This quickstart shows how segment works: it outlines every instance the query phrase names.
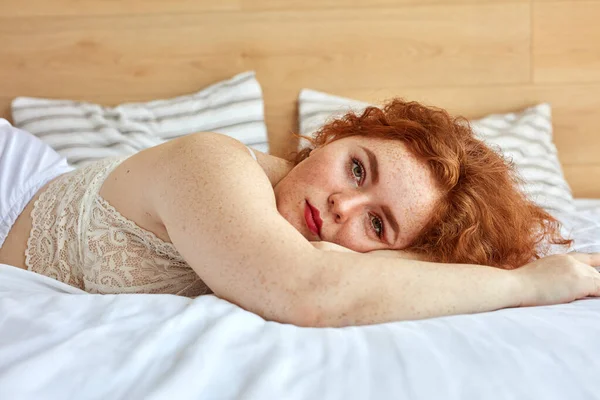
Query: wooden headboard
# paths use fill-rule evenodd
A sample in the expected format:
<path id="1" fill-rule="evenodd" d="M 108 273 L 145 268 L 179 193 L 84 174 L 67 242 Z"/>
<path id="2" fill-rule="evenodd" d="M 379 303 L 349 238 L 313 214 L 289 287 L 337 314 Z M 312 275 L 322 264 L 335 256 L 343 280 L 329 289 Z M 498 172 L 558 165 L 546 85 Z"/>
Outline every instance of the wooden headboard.
<path id="1" fill-rule="evenodd" d="M 552 103 L 555 140 L 566 175 L 576 197 L 600 197 L 600 136 L 597 132 L 600 105 L 600 1 L 506 0 L 155 0 L 0 0 L 0 116 L 9 117 L 9 101 L 19 95 L 87 100 L 112 105 L 127 101 L 142 101 L 190 93 L 242 71 L 255 70 L 263 88 L 271 149 L 275 155 L 285 155 L 296 145 L 289 132 L 296 130 L 297 93 L 303 87 L 368 101 L 376 102 L 395 96 L 418 100 L 473 118 L 489 113 L 516 110 L 540 102 Z"/>

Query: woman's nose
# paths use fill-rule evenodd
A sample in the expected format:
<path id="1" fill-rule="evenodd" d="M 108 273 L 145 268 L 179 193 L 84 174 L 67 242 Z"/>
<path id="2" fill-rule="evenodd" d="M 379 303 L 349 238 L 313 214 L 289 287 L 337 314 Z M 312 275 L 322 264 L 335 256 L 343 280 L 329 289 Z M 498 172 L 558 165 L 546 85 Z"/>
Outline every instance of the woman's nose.
<path id="1" fill-rule="evenodd" d="M 349 194 L 337 193 L 330 196 L 329 199 L 330 212 L 333 214 L 334 218 L 337 223 L 343 223 L 352 216 L 359 213 L 362 213 L 368 201 L 366 194 L 358 193 Z"/>

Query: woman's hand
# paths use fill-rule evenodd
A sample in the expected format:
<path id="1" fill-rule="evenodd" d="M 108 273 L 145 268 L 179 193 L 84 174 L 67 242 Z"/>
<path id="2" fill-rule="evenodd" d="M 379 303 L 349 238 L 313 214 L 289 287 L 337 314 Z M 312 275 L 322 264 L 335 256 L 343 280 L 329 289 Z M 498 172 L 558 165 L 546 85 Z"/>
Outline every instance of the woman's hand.
<path id="1" fill-rule="evenodd" d="M 512 271 L 523 285 L 523 299 L 520 306 L 536 306 L 566 303 L 589 296 L 600 297 L 600 272 L 593 267 L 600 266 L 600 253 L 569 253 L 569 254 L 549 256 L 532 262 Z"/>

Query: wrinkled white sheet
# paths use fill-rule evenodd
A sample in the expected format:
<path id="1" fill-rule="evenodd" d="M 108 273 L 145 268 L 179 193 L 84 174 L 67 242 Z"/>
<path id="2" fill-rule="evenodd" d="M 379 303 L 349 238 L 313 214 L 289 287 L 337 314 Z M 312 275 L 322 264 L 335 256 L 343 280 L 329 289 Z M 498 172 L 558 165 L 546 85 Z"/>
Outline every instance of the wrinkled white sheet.
<path id="1" fill-rule="evenodd" d="M 312 329 L 266 322 L 261 318 L 214 296 L 204 296 L 194 300 L 170 295 L 88 295 L 44 277 L 8 266 L 0 265 L 0 399 L 393 399 L 600 399 L 600 299 L 589 299 L 558 306 L 501 310 L 497 312 L 339 329 Z"/>
<path id="2" fill-rule="evenodd" d="M 194 300 L 170 295 L 90 295 L 46 277 L 0 264 L 0 399 L 341 399 L 446 399 L 537 399 L 552 400 L 600 399 L 600 299 L 587 299 L 564 305 L 501 310 L 496 312 L 338 329 L 309 329 L 269 322 L 230 303 L 212 296 L 203 296 Z M 576 240 L 575 250 L 600 251 L 600 216 L 587 208 L 565 222 L 565 228 Z"/>

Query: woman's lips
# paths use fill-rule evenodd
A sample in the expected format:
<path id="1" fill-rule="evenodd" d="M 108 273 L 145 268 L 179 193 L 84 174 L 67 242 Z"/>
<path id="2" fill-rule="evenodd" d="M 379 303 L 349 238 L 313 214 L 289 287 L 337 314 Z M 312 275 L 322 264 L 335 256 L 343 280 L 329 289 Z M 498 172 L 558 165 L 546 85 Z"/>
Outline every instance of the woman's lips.
<path id="1" fill-rule="evenodd" d="M 304 214 L 307 226 L 311 232 L 320 237 L 320 232 L 322 224 L 322 221 L 320 217 L 318 209 L 312 207 L 308 201 L 306 201 L 305 209 Z"/>

